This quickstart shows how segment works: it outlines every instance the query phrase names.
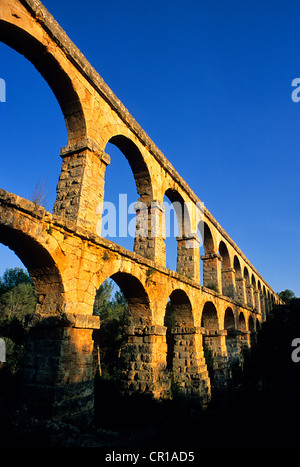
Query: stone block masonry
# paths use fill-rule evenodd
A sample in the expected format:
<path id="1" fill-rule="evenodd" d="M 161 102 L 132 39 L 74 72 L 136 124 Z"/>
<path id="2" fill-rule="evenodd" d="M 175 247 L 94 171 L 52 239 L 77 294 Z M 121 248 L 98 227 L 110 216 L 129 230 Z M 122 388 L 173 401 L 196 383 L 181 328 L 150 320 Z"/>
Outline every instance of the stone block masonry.
<path id="1" fill-rule="evenodd" d="M 35 318 L 32 323 L 24 364 L 24 397 L 38 412 L 55 419 L 71 420 L 81 418 L 93 420 L 95 364 L 94 340 L 102 321 L 92 314 L 96 291 L 107 278 L 113 279 L 123 292 L 129 306 L 129 325 L 124 330 L 126 341 L 120 357 L 123 363 L 122 391 L 131 394 L 138 391 L 159 398 L 170 398 L 175 390 L 206 403 L 210 399 L 212 386 L 223 387 L 230 376 L 232 363 L 239 359 L 241 349 L 250 349 L 263 322 L 274 305 L 281 300 L 205 207 L 199 220 L 199 199 L 61 28 L 39 0 L 2 0 L 0 12 L 0 40 L 26 57 L 39 71 L 55 94 L 64 116 L 68 134 L 68 144 L 56 154 L 62 158 L 62 168 L 57 187 L 57 195 L 52 214 L 34 203 L 0 189 L 0 241 L 15 252 L 29 271 L 38 299 Z M 109 142 L 118 147 L 127 159 L 131 168 L 138 196 L 137 213 L 146 206 L 142 225 L 136 225 L 147 235 L 136 235 L 133 253 L 100 236 L 107 166 L 111 163 L 105 149 Z M 180 233 L 177 238 L 177 271 L 171 271 L 166 266 L 165 224 L 166 214 L 163 204 L 165 194 L 175 208 Z M 205 252 L 200 261 L 199 249 L 202 242 Z M 201 260 L 203 267 L 203 286 L 200 278 Z"/>

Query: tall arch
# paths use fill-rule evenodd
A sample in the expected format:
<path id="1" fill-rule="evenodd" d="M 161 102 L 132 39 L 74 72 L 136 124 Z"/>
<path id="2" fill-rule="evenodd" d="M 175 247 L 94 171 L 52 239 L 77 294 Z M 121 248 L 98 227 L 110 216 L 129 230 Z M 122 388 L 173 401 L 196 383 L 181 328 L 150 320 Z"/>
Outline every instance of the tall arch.
<path id="1" fill-rule="evenodd" d="M 201 326 L 205 328 L 206 330 L 211 331 L 216 331 L 220 329 L 218 317 L 217 310 L 215 306 L 212 302 L 208 301 L 204 305 L 202 312 L 201 321 Z"/>
<path id="2" fill-rule="evenodd" d="M 101 211 L 101 232 L 101 236 L 106 237 L 120 245 L 143 256 L 154 259 L 154 248 L 149 248 L 151 225 L 150 210 L 153 193 L 152 188 L 151 176 L 146 163 L 139 149 L 133 141 L 120 133 L 111 137 L 106 145 L 105 150 L 109 155 L 110 162 L 105 170 L 104 179 L 104 202 Z"/>
<path id="3" fill-rule="evenodd" d="M 204 221 L 200 221 L 198 224 L 198 230 L 202 239 L 204 254 L 201 255 L 203 275 L 203 279 L 202 282 L 203 286 L 213 290 L 218 293 L 222 293 L 221 267 L 220 262 L 221 258 L 216 249 L 217 247 L 212 231 L 208 224 Z"/>
<path id="4" fill-rule="evenodd" d="M 166 308 L 164 320 L 164 325 L 166 328 L 166 343 L 167 347 L 166 352 L 166 369 L 172 371 L 181 363 L 177 358 L 178 350 L 182 344 L 183 346 L 184 339 L 182 329 L 183 326 L 187 326 L 192 327 L 194 324 L 194 320 L 190 301 L 186 293 L 182 290 L 179 289 L 172 292 L 169 298 Z"/>
<path id="5" fill-rule="evenodd" d="M 183 290 L 177 289 L 170 294 L 169 301 L 169 306 L 167 306 L 165 318 L 165 325 L 182 326 L 194 326 L 194 320 L 191 303 L 187 295 Z"/>
<path id="6" fill-rule="evenodd" d="M 64 115 L 67 127 L 69 144 L 75 143 L 85 136 L 86 132 L 86 124 L 84 114 L 80 100 L 71 79 L 51 52 L 51 48 L 42 43 L 24 29 L 3 19 L 0 19 L 0 41 L 6 44 L 27 58 L 36 68 L 41 74 L 49 85 L 57 99 Z"/>
<path id="7" fill-rule="evenodd" d="M 63 296 L 64 290 L 62 278 L 55 262 L 47 250 L 33 238 L 27 234 L 21 231 L 5 225 L 0 224 L 0 243 L 10 248 L 20 259 L 27 269 L 32 279 L 38 298 L 37 312 L 48 315 L 61 313 L 63 305 Z"/>
<path id="8" fill-rule="evenodd" d="M 131 394 L 135 392 L 146 392 L 154 394 L 162 390 L 159 384 L 159 379 L 164 377 L 162 373 L 153 371 L 153 359 L 157 358 L 163 353 L 158 350 L 164 345 L 165 336 L 163 332 L 152 325 L 152 318 L 150 302 L 148 295 L 143 285 L 137 277 L 127 272 L 117 271 L 109 277 L 118 285 L 126 300 L 128 308 L 126 311 L 126 321 L 121 323 L 122 328 L 122 344 L 117 355 L 117 359 L 116 366 L 119 372 L 116 382 L 118 389 L 127 394 Z M 101 333 L 101 308 L 100 310 L 100 330 L 94 334 L 94 338 L 97 348 L 101 349 L 105 342 L 103 333 Z M 96 407 L 102 393 L 103 383 L 96 380 Z M 165 363 L 162 355 L 162 359 L 161 366 Z M 94 312 L 98 310 L 94 308 Z"/>
<path id="9" fill-rule="evenodd" d="M 224 320 L 224 329 L 227 331 L 226 336 L 226 344 L 228 359 L 230 370 L 231 376 L 234 376 L 235 372 L 237 371 L 241 364 L 241 352 L 240 337 L 237 331 L 236 326 L 235 319 L 233 311 L 231 307 L 227 307 L 225 311 Z"/>
<path id="10" fill-rule="evenodd" d="M 153 199 L 153 194 L 151 178 L 149 170 L 145 161 L 140 151 L 136 145 L 132 140 L 127 137 L 123 135 L 115 135 L 110 138 L 108 142 L 119 148 L 126 158 L 131 168 L 136 184 L 136 189 L 139 196 L 141 200 L 146 202 Z"/>
<path id="11" fill-rule="evenodd" d="M 247 267 L 245 265 L 244 270 L 244 279 L 245 283 L 246 301 L 247 305 L 253 308 L 254 306 L 254 300 L 253 289 L 253 285 L 251 284 L 249 271 Z"/>
<path id="12" fill-rule="evenodd" d="M 235 330 L 235 320 L 233 311 L 231 307 L 227 307 L 225 311 L 224 320 L 224 329 L 228 331 L 229 330 Z"/>
<path id="13" fill-rule="evenodd" d="M 64 55 L 65 50 L 62 44 L 66 44 L 66 48 L 73 45 L 65 34 L 57 27 L 51 16 L 42 5 L 33 5 L 31 10 L 26 3 L 27 12 L 22 12 L 22 16 L 12 15 L 10 6 L 5 5 L 1 11 L 0 28 L 0 40 L 21 54 L 33 64 L 47 82 L 56 97 L 65 119 L 68 137 L 68 145 L 61 148 L 60 154 L 63 160 L 61 172 L 56 190 L 57 194 L 53 209 L 53 213 L 94 232 L 98 221 L 97 208 L 101 200 L 101 177 L 99 173 L 102 161 L 99 155 L 99 147 L 88 135 L 85 113 L 87 106 L 88 93 L 84 97 L 82 75 L 77 69 L 73 61 Z M 95 185 L 95 195 L 91 198 L 89 191 L 92 185 Z M 74 53 L 78 52 L 73 44 Z M 35 15 L 41 15 L 37 21 Z"/>
<path id="14" fill-rule="evenodd" d="M 209 373 L 212 383 L 212 388 L 220 388 L 227 385 L 228 355 L 226 344 L 226 336 L 223 330 L 221 332 L 217 310 L 213 302 L 209 301 L 204 304 L 201 319 L 201 326 L 204 327 L 203 345 L 204 349 L 204 353 Z"/>
<path id="15" fill-rule="evenodd" d="M 236 298 L 240 303 L 245 304 L 246 302 L 246 295 L 245 282 L 239 258 L 235 254 L 234 259 L 235 280 L 236 284 Z"/>
<path id="16" fill-rule="evenodd" d="M 200 328 L 194 327 L 194 320 L 192 306 L 188 296 L 184 290 L 176 289 L 171 294 L 166 309 L 164 324 L 166 327 L 166 360 L 165 365 L 170 381 L 177 383 L 180 392 L 187 395 L 199 397 L 203 400 L 208 400 L 210 389 L 210 383 L 207 374 L 205 360 L 203 356 L 202 336 Z"/>
<path id="17" fill-rule="evenodd" d="M 168 188 L 164 194 L 164 202 L 163 200 L 165 225 L 166 263 L 168 268 L 175 269 L 179 273 L 193 279 L 198 271 L 198 264 L 197 260 L 198 256 L 198 244 L 195 249 L 195 241 L 191 234 L 191 225 L 189 209 L 181 194 L 175 189 Z M 172 214 L 175 218 L 173 223 L 172 221 Z M 176 259 L 176 269 L 174 262 L 175 257 Z"/>
<path id="18" fill-rule="evenodd" d="M 221 240 L 219 246 L 219 253 L 221 260 L 221 270 L 222 290 L 222 294 L 233 299 L 235 295 L 235 282 L 234 271 L 232 267 L 230 258 L 227 246 L 223 240 Z"/>
<path id="19" fill-rule="evenodd" d="M 122 291 L 128 303 L 129 309 L 129 324 L 133 326 L 146 326 L 151 324 L 152 320 L 149 298 L 143 286 L 139 280 L 134 276 L 130 274 L 122 272 L 116 272 L 109 278 L 113 279 Z"/>

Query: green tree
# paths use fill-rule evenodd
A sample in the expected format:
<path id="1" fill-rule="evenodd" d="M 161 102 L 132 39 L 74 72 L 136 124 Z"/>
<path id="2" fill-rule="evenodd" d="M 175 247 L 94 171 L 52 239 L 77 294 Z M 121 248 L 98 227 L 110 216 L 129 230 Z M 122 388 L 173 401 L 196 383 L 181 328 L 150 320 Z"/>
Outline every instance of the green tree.
<path id="1" fill-rule="evenodd" d="M 2 278 L 0 278 L 0 320 L 10 320 L 14 318 L 24 323 L 25 317 L 34 313 L 37 300 L 31 278 L 27 272 L 21 268 L 8 268 L 5 272 Z"/>
<path id="2" fill-rule="evenodd" d="M 108 280 L 107 280 L 103 282 L 103 283 L 99 288 L 96 293 L 96 295 L 94 305 L 94 315 L 100 316 L 102 322 L 102 320 L 103 320 L 110 315 L 111 309 L 111 305 L 113 286 L 113 282 Z"/>
<path id="3" fill-rule="evenodd" d="M 29 275 L 24 269 L 20 268 L 16 267 L 18 268 L 8 268 L 4 273 L 2 279 L 0 276 L 0 295 L 23 283 L 28 284 L 32 284 L 32 281 Z"/>
<path id="4" fill-rule="evenodd" d="M 295 294 L 292 290 L 288 289 L 286 289 L 278 294 L 281 299 L 287 304 L 289 304 L 291 300 L 295 298 Z"/>
<path id="5" fill-rule="evenodd" d="M 6 319 L 11 320 L 12 318 L 16 318 L 20 321 L 24 322 L 26 316 L 32 315 L 34 313 L 37 300 L 34 290 L 33 285 L 29 283 L 21 283 L 5 292 L 0 296 L 0 320 Z"/>
<path id="6" fill-rule="evenodd" d="M 6 341 L 6 357 L 5 370 L 7 374 L 14 374 L 21 368 L 27 336 L 26 318 L 30 317 L 35 311 L 37 300 L 32 282 L 28 273 L 21 268 L 8 268 L 0 279 L 0 336 Z"/>
<path id="7" fill-rule="evenodd" d="M 125 342 L 124 326 L 127 322 L 129 310 L 128 304 L 124 295 L 121 291 L 117 290 L 113 296 L 114 282 L 107 279 L 99 288 L 96 294 L 94 306 L 94 313 L 100 317 L 100 328 L 97 341 L 99 374 L 105 379 L 111 379 L 118 380 L 120 376 L 121 366 L 121 361 L 120 359 L 121 351 Z"/>

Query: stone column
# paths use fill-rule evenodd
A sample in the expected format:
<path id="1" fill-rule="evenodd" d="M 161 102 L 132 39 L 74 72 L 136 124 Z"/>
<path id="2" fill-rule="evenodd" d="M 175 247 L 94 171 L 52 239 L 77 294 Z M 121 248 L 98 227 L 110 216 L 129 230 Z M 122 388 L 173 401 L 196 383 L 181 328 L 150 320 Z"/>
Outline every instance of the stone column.
<path id="1" fill-rule="evenodd" d="M 35 316 L 31 324 L 27 349 L 24 361 L 23 375 L 25 400 L 34 412 L 55 420 L 71 421 L 80 419 L 90 423 L 93 419 L 94 413 L 94 375 L 93 352 L 93 330 L 100 327 L 99 317 L 84 315 L 66 314 L 45 317 L 41 316 Z"/>
<path id="2" fill-rule="evenodd" d="M 228 361 L 230 369 L 231 377 L 235 375 L 233 374 L 240 369 L 242 364 L 241 355 L 241 332 L 237 330 L 233 329 L 227 330 L 226 343 L 228 357 Z"/>
<path id="3" fill-rule="evenodd" d="M 157 398 L 161 398 L 168 397 L 170 393 L 170 382 L 166 373 L 166 356 L 167 352 L 166 335 L 166 327 L 152 325 L 144 327 L 140 326 L 128 326 L 124 331 L 128 337 L 128 341 L 122 352 L 121 357 L 123 364 L 123 370 L 121 386 L 122 392 L 126 394 L 133 394 L 137 392 L 150 393 Z"/>
<path id="4" fill-rule="evenodd" d="M 222 293 L 221 267 L 221 259 L 220 255 L 210 253 L 206 255 L 202 255 L 201 258 L 203 262 L 203 286 L 209 288 L 218 292 L 218 293 Z"/>
<path id="5" fill-rule="evenodd" d="M 252 308 L 254 308 L 254 298 L 253 289 L 253 285 L 249 284 L 246 285 L 246 289 L 247 305 L 250 306 Z"/>
<path id="6" fill-rule="evenodd" d="M 260 295 L 260 299 L 261 311 L 263 321 L 265 321 L 266 317 L 265 302 L 265 297 L 261 291 Z"/>
<path id="7" fill-rule="evenodd" d="M 62 168 L 57 187 L 57 196 L 53 210 L 53 214 L 64 218 L 94 233 L 101 235 L 101 222 L 102 208 L 104 196 L 104 178 L 105 170 L 110 161 L 109 156 L 103 152 L 91 138 L 87 138 L 77 143 L 61 148 Z"/>
<path id="8" fill-rule="evenodd" d="M 242 351 L 247 351 L 249 350 L 251 346 L 250 342 L 251 332 L 247 330 L 242 330 L 240 331 L 241 335 L 241 345 Z"/>
<path id="9" fill-rule="evenodd" d="M 228 268 L 226 269 L 222 269 L 222 293 L 223 295 L 231 298 L 235 298 L 235 270 L 232 268 Z"/>
<path id="10" fill-rule="evenodd" d="M 136 204 L 137 220 L 137 227 L 134 245 L 134 252 L 154 261 L 158 264 L 164 266 L 166 265 L 166 251 L 165 240 L 164 217 L 164 205 L 156 201 L 148 201 L 147 203 L 141 199 L 140 202 Z"/>
<path id="11" fill-rule="evenodd" d="M 181 237 L 177 237 L 177 272 L 191 279 L 200 283 L 200 272 L 199 249 L 200 239 L 195 233 L 190 235 L 185 235 Z"/>
<path id="12" fill-rule="evenodd" d="M 261 307 L 260 298 L 260 294 L 259 290 L 255 290 L 254 293 L 254 299 L 256 311 L 259 315 L 261 312 Z"/>
<path id="13" fill-rule="evenodd" d="M 170 329 L 174 340 L 173 347 L 173 358 L 171 376 L 173 379 L 174 388 L 182 394 L 188 396 L 194 396 L 201 399 L 202 403 L 207 403 L 210 398 L 210 381 L 204 356 L 202 337 L 204 328 L 194 327 L 177 326 Z"/>
<path id="14" fill-rule="evenodd" d="M 206 359 L 210 359 L 210 372 L 212 388 L 215 389 L 221 389 L 227 387 L 228 377 L 229 379 L 228 362 L 228 357 L 226 343 L 227 330 L 206 330 L 204 336 L 204 344 L 206 356 Z"/>
<path id="15" fill-rule="evenodd" d="M 241 277 L 237 277 L 239 278 L 236 278 L 236 300 L 243 305 L 246 304 L 246 294 L 245 279 Z"/>

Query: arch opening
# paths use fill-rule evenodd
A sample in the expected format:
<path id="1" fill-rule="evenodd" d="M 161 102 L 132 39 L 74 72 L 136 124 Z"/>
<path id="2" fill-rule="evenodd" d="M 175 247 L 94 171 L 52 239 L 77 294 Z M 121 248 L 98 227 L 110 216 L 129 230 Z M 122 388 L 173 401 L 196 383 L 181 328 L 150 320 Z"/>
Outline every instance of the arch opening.
<path id="1" fill-rule="evenodd" d="M 231 267 L 231 262 L 227 246 L 226 246 L 225 242 L 221 241 L 219 245 L 219 253 L 221 261 L 221 276 L 222 290 L 222 294 L 230 298 L 234 298 L 235 292 L 235 285 L 233 271 Z"/>
<path id="2" fill-rule="evenodd" d="M 235 322 L 233 310 L 229 307 L 225 310 L 224 323 L 224 329 L 228 331 L 232 331 L 235 330 Z"/>
<path id="3" fill-rule="evenodd" d="M 149 204 L 152 199 L 152 188 L 150 176 L 147 166 L 137 146 L 128 138 L 122 135 L 118 135 L 111 137 L 105 149 L 109 153 L 111 162 L 106 169 L 104 191 L 104 201 L 102 213 L 101 236 L 108 238 L 129 250 L 141 253 L 141 249 L 139 243 L 147 240 L 149 227 L 148 212 Z"/>
<path id="4" fill-rule="evenodd" d="M 121 380 L 121 374 L 130 362 L 126 362 L 126 349 L 130 342 L 130 328 L 132 328 L 133 336 L 135 327 L 141 328 L 151 324 L 151 314 L 149 300 L 144 288 L 138 279 L 127 273 L 117 272 L 104 281 L 97 290 L 94 303 L 94 307 L 93 314 L 100 317 L 100 329 L 95 335 L 98 374 L 107 380 Z"/>
<path id="5" fill-rule="evenodd" d="M 167 189 L 164 195 L 163 201 L 164 211 L 164 222 L 166 257 L 166 268 L 188 275 L 188 271 L 186 271 L 186 265 L 185 256 L 187 253 L 187 246 L 186 242 L 191 232 L 190 222 L 190 218 L 187 205 L 184 201 L 183 197 L 174 189 Z"/>
<path id="6" fill-rule="evenodd" d="M 10 248 L 18 257 L 25 266 L 33 282 L 34 287 L 38 297 L 38 301 L 36 311 L 42 314 L 56 314 L 61 312 L 63 303 L 63 294 L 64 290 L 61 276 L 53 259 L 45 248 L 40 245 L 37 241 L 22 232 L 0 224 L 0 243 Z"/>
<path id="7" fill-rule="evenodd" d="M 176 348 L 180 344 L 181 336 L 176 338 L 175 335 L 174 328 L 183 326 L 190 327 L 194 327 L 194 320 L 190 301 L 186 293 L 181 290 L 174 290 L 171 294 L 168 300 L 164 320 L 164 324 L 167 328 L 166 335 L 167 350 L 166 355 L 166 369 L 172 371 L 174 367 L 174 363 L 176 360 L 175 354 Z"/>
<path id="8" fill-rule="evenodd" d="M 218 317 L 217 310 L 215 306 L 212 302 L 206 302 L 203 308 L 201 320 L 201 326 L 203 327 L 208 331 L 214 331 L 219 330 L 219 322 Z"/>
<path id="9" fill-rule="evenodd" d="M 218 293 L 222 292 L 221 287 L 222 289 L 220 270 L 220 256 L 217 254 L 215 242 L 210 228 L 206 222 L 200 221 L 197 227 L 200 237 L 202 241 L 200 248 L 200 284 Z"/>
<path id="10" fill-rule="evenodd" d="M 0 41 L 17 51 L 31 62 L 44 78 L 52 90 L 58 101 L 65 118 L 68 134 L 68 140 L 69 144 L 79 141 L 86 133 L 86 127 L 84 115 L 80 100 L 74 89 L 73 83 L 70 78 L 57 61 L 46 46 L 40 42 L 26 31 L 17 26 L 0 19 Z"/>

